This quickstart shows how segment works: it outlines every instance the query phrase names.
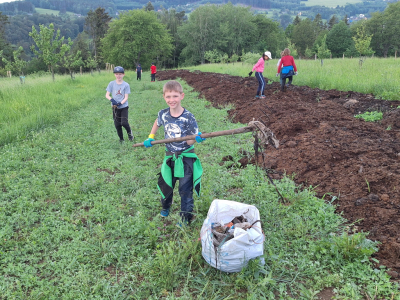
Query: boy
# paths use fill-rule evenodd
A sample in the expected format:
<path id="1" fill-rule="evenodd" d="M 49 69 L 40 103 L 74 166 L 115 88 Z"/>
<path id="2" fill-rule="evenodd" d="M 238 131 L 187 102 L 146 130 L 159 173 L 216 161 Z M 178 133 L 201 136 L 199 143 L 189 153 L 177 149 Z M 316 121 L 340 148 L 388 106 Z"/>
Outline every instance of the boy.
<path id="1" fill-rule="evenodd" d="M 141 80 L 142 70 L 141 64 L 138 64 L 136 69 L 137 75 L 137 80 Z"/>
<path id="2" fill-rule="evenodd" d="M 151 65 L 150 69 L 151 73 L 151 82 L 155 82 L 155 75 L 157 71 L 157 69 L 154 63 L 154 61 Z"/>
<path id="3" fill-rule="evenodd" d="M 181 209 L 180 214 L 182 221 L 176 224 L 180 226 L 189 224 L 193 217 L 192 213 L 194 205 L 193 194 L 193 187 L 198 195 L 200 195 L 200 181 L 202 173 L 202 169 L 200 161 L 195 153 L 193 144 L 197 142 L 199 143 L 206 139 L 200 137 L 201 132 L 198 132 L 198 127 L 195 116 L 180 105 L 184 97 L 183 89 L 180 83 L 174 80 L 166 83 L 163 88 L 163 96 L 168 106 L 169 107 L 158 112 L 158 116 L 153 125 L 149 138 L 145 140 L 144 145 L 147 148 L 152 147 L 152 142 L 159 127 L 164 126 L 164 139 L 182 137 L 190 135 L 198 134 L 195 140 L 191 140 L 179 142 L 166 143 L 166 155 L 162 164 L 160 176 L 158 182 L 158 188 L 162 196 L 161 201 L 162 206 L 161 217 L 168 217 L 173 198 L 173 191 L 176 181 L 179 180 L 179 193 L 181 197 Z"/>
<path id="4" fill-rule="evenodd" d="M 130 88 L 129 84 L 123 81 L 124 73 L 124 69 L 120 66 L 114 67 L 114 73 L 116 80 L 110 82 L 107 87 L 106 91 L 106 98 L 111 101 L 113 110 L 113 118 L 115 127 L 121 143 L 124 141 L 122 127 L 125 128 L 128 135 L 129 140 L 131 141 L 135 138 L 132 134 L 131 128 L 128 122 L 128 94 L 130 94 Z M 111 92 L 112 98 L 110 95 Z"/>

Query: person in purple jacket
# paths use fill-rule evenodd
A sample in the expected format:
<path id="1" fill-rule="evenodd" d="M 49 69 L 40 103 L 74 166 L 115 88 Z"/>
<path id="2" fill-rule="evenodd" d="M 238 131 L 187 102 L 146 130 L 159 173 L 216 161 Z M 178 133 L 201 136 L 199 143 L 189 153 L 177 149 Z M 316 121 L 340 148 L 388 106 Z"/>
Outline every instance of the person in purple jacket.
<path id="1" fill-rule="evenodd" d="M 262 54 L 262 56 L 258 61 L 253 67 L 252 71 L 248 75 L 251 76 L 254 70 L 255 72 L 255 76 L 258 80 L 259 84 L 255 98 L 266 98 L 264 94 L 264 88 L 266 84 L 266 82 L 262 74 L 264 70 L 264 64 L 266 60 L 272 59 L 271 54 L 271 52 L 267 51 Z"/>

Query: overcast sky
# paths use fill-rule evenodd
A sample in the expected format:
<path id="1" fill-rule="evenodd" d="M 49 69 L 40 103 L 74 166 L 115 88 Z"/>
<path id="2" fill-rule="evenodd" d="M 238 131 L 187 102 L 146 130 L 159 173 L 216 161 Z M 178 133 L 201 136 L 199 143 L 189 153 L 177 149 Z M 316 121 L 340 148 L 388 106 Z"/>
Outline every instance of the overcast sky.
<path id="1" fill-rule="evenodd" d="M 11 2 L 16 1 L 18 0 L 0 0 L 0 3 Z"/>

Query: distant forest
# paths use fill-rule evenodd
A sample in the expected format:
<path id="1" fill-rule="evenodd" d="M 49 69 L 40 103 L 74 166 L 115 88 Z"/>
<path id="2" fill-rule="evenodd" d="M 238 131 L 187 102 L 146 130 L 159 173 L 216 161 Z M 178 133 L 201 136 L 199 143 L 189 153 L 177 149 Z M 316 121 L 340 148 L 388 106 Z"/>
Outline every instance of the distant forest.
<path id="1" fill-rule="evenodd" d="M 31 0 L 0 4 L 0 10 L 5 7 L 15 14 L 11 15 L 0 11 L 0 75 L 4 77 L 7 70 L 26 74 L 55 68 L 56 72 L 64 72 L 67 68 L 71 73 L 78 65 L 88 70 L 97 67 L 103 67 L 106 62 L 113 63 L 117 62 L 133 69 L 138 62 L 147 67 L 154 61 L 165 68 L 200 64 L 207 62 L 246 61 L 248 55 L 250 59 L 267 49 L 272 53 L 274 58 L 279 57 L 280 51 L 286 47 L 290 47 L 294 56 L 305 58 L 321 57 L 328 53 L 333 57 L 352 57 L 360 55 L 395 56 L 400 48 L 399 34 L 400 30 L 400 1 L 388 4 L 382 1 L 372 1 L 364 2 L 365 6 L 347 5 L 343 7 L 329 8 L 322 6 L 305 7 L 300 13 L 287 9 L 275 9 L 272 14 L 262 10 L 235 4 L 236 0 L 223 4 L 215 0 L 206 0 L 210 5 L 199 5 L 200 1 L 196 2 L 196 7 L 188 5 L 179 9 L 176 5 L 184 1 L 174 0 L 175 7 L 167 7 L 167 3 L 158 9 L 155 4 L 160 2 L 143 2 L 138 9 L 117 10 L 117 13 L 110 13 L 110 6 L 118 6 L 120 2 L 108 2 L 101 6 L 104 0 L 61 1 Z M 32 34 L 40 29 L 48 32 L 51 25 L 51 30 L 60 31 L 59 36 L 65 45 L 72 43 L 66 59 L 57 66 L 45 64 L 43 56 L 38 55 L 37 39 Z M 58 16 L 51 14 L 37 14 L 37 5 L 58 12 Z M 382 3 L 386 6 L 369 17 L 366 9 Z M 276 1 L 270 0 L 262 3 L 273 5 Z M 79 9 L 89 11 L 85 14 L 79 13 Z M 292 0 L 280 1 L 281 6 Z M 249 0 L 246 2 L 254 4 L 257 0 Z M 43 53 L 51 52 L 41 49 Z M 56 55 L 58 50 L 52 50 Z"/>
<path id="2" fill-rule="evenodd" d="M 8 23 L 4 28 L 6 40 L 14 45 L 18 45 L 23 47 L 27 56 L 33 55 L 29 48 L 33 41 L 28 37 L 28 33 L 32 30 L 32 25 L 38 26 L 40 24 L 48 25 L 53 22 L 56 29 L 60 29 L 62 37 L 74 39 L 84 30 L 84 18 L 89 11 L 101 7 L 112 17 L 117 17 L 118 12 L 136 9 L 140 9 L 150 4 L 156 11 L 158 10 L 174 8 L 177 12 L 182 11 L 188 13 L 200 6 L 208 3 L 217 5 L 226 3 L 239 4 L 259 9 L 279 8 L 281 13 L 275 13 L 272 19 L 280 23 L 283 28 L 287 26 L 298 12 L 301 11 L 303 16 L 312 19 L 318 14 L 324 19 L 329 20 L 333 15 L 342 20 L 346 15 L 348 17 L 360 14 L 370 17 L 372 12 L 383 11 L 386 7 L 388 2 L 382 0 L 368 1 L 331 8 L 323 6 L 317 6 L 305 7 L 304 1 L 296 0 L 202 0 L 198 1 L 190 0 L 171 0 L 159 1 L 137 0 L 132 2 L 128 0 L 31 0 L 27 1 L 17 1 L 0 4 L 0 11 L 4 15 L 9 16 Z M 37 14 L 35 8 L 52 9 L 60 12 L 60 16 Z M 74 17 L 69 17 L 65 12 L 72 12 L 78 15 Z"/>
<path id="3" fill-rule="evenodd" d="M 178 11 L 184 11 L 189 12 L 197 7 L 208 3 L 213 4 L 226 4 L 230 2 L 235 5 L 238 4 L 251 7 L 257 9 L 279 9 L 292 11 L 295 14 L 300 11 L 304 12 L 307 17 L 312 17 L 319 13 L 323 19 L 328 19 L 333 15 L 348 15 L 363 14 L 369 16 L 372 12 L 384 10 L 388 2 L 396 2 L 396 0 L 385 1 L 381 0 L 365 1 L 354 4 L 348 4 L 344 6 L 338 6 L 334 8 L 323 6 L 305 6 L 304 1 L 296 0 L 233 0 L 229 1 L 223 0 L 202 0 L 198 1 L 192 0 L 167 0 L 163 1 L 150 1 L 155 10 L 174 8 Z M 28 1 L 17 1 L 0 4 L 0 11 L 5 15 L 11 16 L 23 13 L 34 13 L 36 8 L 50 9 L 60 11 L 60 13 L 71 12 L 78 14 L 85 15 L 91 10 L 102 7 L 112 16 L 121 11 L 142 8 L 148 4 L 149 0 L 137 0 L 135 1 L 123 0 L 30 0 Z"/>

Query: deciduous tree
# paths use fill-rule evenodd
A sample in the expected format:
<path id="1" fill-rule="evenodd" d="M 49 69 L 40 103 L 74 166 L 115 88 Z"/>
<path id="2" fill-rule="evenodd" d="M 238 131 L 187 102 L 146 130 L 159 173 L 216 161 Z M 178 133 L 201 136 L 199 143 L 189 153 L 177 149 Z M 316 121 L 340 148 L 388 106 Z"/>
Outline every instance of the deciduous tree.
<path id="1" fill-rule="evenodd" d="M 186 64 L 192 65 L 205 62 L 205 52 L 211 50 L 218 48 L 218 39 L 220 38 L 219 31 L 219 26 L 220 24 L 219 19 L 216 13 L 216 5 L 204 5 L 199 7 L 190 14 L 188 22 L 184 24 L 178 29 L 178 33 L 185 45 L 184 49 L 182 51 L 181 55 Z"/>
<path id="2" fill-rule="evenodd" d="M 9 43 L 7 41 L 5 37 L 5 25 L 9 23 L 8 18 L 5 14 L 4 16 L 0 10 L 0 51 L 2 51 L 2 56 L 7 58 L 11 59 L 11 47 Z M 0 61 L 0 66 L 2 65 L 2 61 Z"/>
<path id="3" fill-rule="evenodd" d="M 377 53 L 386 57 L 391 53 L 394 54 L 400 47 L 400 2 L 390 3 L 384 12 L 378 12 L 373 14 L 370 20 L 366 21 L 366 31 L 372 35 L 371 42 L 371 48 Z"/>
<path id="4" fill-rule="evenodd" d="M 371 49 L 370 45 L 372 37 L 371 35 L 366 34 L 365 30 L 365 26 L 364 25 L 357 28 L 357 34 L 353 39 L 355 43 L 355 47 L 357 51 L 360 55 L 360 59 L 359 63 L 361 67 L 367 55 L 371 55 L 375 52 Z"/>
<path id="5" fill-rule="evenodd" d="M 185 11 L 178 12 L 174 9 L 170 9 L 168 10 L 164 9 L 158 13 L 158 18 L 160 19 L 161 23 L 165 25 L 167 30 L 168 30 L 172 37 L 173 48 L 172 57 L 167 59 L 164 63 L 165 63 L 167 67 L 177 67 L 178 58 L 183 48 L 183 44 L 178 34 L 178 28 L 183 24 L 186 19 Z"/>
<path id="6" fill-rule="evenodd" d="M 81 56 L 84 63 L 91 55 L 89 48 L 89 41 L 88 34 L 84 32 L 81 32 L 77 37 L 73 42 L 74 42 L 71 48 L 71 52 L 74 54 L 75 54 L 79 51 L 81 52 Z"/>
<path id="7" fill-rule="evenodd" d="M 186 64 L 204 63 L 205 59 L 205 52 L 215 50 L 221 53 L 225 53 L 230 57 L 234 54 L 241 55 L 243 51 L 264 51 L 272 45 L 276 48 L 276 32 L 273 30 L 267 30 L 268 27 L 273 27 L 279 29 L 278 23 L 269 20 L 264 16 L 253 17 L 252 13 L 249 8 L 235 6 L 230 3 L 222 6 L 212 5 L 205 5 L 198 8 L 190 14 L 188 22 L 178 29 L 178 33 L 185 45 L 181 55 Z M 274 41 L 274 43 L 267 42 L 268 39 Z"/>
<path id="8" fill-rule="evenodd" d="M 253 22 L 255 25 L 256 31 L 256 35 L 253 39 L 252 37 L 253 47 L 250 49 L 256 51 L 261 54 L 267 50 L 272 53 L 274 57 L 279 56 L 279 54 L 286 46 L 286 39 L 285 34 L 283 30 L 279 25 L 279 23 L 274 21 L 270 19 L 264 15 L 259 14 L 254 17 Z"/>
<path id="9" fill-rule="evenodd" d="M 326 39 L 326 43 L 331 52 L 333 57 L 341 57 L 345 53 L 347 49 L 351 48 L 352 43 L 353 43 L 351 31 L 345 23 L 344 21 L 340 21 L 339 23 L 334 25 L 327 35 Z"/>
<path id="10" fill-rule="evenodd" d="M 107 62 L 117 65 L 121 65 L 127 68 L 134 68 L 140 62 L 143 68 L 147 64 L 150 68 L 150 63 L 160 57 L 170 57 L 173 48 L 171 36 L 163 24 L 158 20 L 156 15 L 153 11 L 137 10 L 132 10 L 125 13 L 121 14 L 119 19 L 115 19 L 110 23 L 110 27 L 106 35 L 102 40 L 102 53 Z"/>
<path id="11" fill-rule="evenodd" d="M 326 41 L 327 37 L 327 35 L 323 35 L 325 36 L 323 37 L 320 45 L 318 45 L 317 50 L 317 55 L 318 57 L 321 61 L 321 66 L 323 66 L 323 59 L 329 58 L 331 54 L 331 51 L 328 49 Z"/>
<path id="12" fill-rule="evenodd" d="M 84 65 L 84 63 L 81 56 L 81 51 L 78 50 L 75 54 L 71 51 L 63 57 L 62 64 L 66 69 L 68 69 L 72 80 L 73 78 L 74 80 L 74 73 L 79 67 Z"/>
<path id="13" fill-rule="evenodd" d="M 304 55 L 306 48 L 311 48 L 314 43 L 316 37 L 314 31 L 314 26 L 311 20 L 307 18 L 306 18 L 296 25 L 294 27 L 291 40 L 296 46 L 299 53 L 299 55 Z"/>
<path id="14" fill-rule="evenodd" d="M 97 64 L 95 60 L 91 56 L 86 60 L 85 65 L 86 67 L 90 69 L 91 74 L 93 77 L 93 69 L 96 68 Z"/>
<path id="15" fill-rule="evenodd" d="M 54 67 L 59 63 L 61 59 L 64 55 L 70 49 L 72 42 L 70 38 L 69 38 L 67 43 L 64 43 L 64 37 L 60 37 L 60 30 L 58 29 L 55 38 L 54 35 L 54 26 L 52 23 L 47 27 L 41 24 L 39 33 L 33 25 L 32 28 L 32 32 L 29 33 L 29 35 L 34 41 L 36 45 L 32 45 L 31 49 L 38 57 L 43 59 L 46 64 L 51 72 L 54 81 Z"/>
<path id="16" fill-rule="evenodd" d="M 17 50 L 13 51 L 13 61 L 9 60 L 4 56 L 2 55 L 3 51 L 2 49 L 0 52 L 0 58 L 1 56 L 3 62 L 5 63 L 7 71 L 16 71 L 19 75 L 20 76 L 24 76 L 23 69 L 26 65 L 26 61 L 21 58 L 21 56 L 24 51 L 21 45 Z"/>
<path id="17" fill-rule="evenodd" d="M 250 45 L 255 37 L 254 32 L 258 29 L 252 21 L 253 17 L 249 7 L 235 6 L 229 3 L 218 7 L 217 6 L 216 13 L 219 17 L 219 38 L 217 42 L 219 50 L 225 53 L 230 57 L 235 53 L 239 53 L 243 48 L 248 49 Z M 276 27 L 278 30 L 278 23 L 276 23 Z M 264 49 L 268 46 L 264 45 Z"/>

